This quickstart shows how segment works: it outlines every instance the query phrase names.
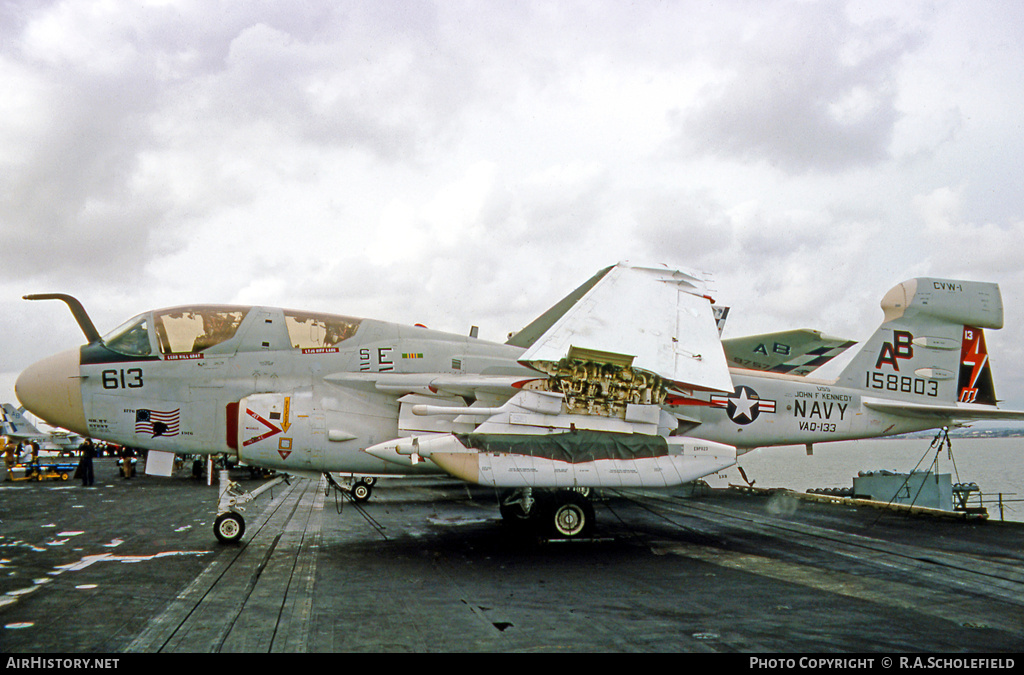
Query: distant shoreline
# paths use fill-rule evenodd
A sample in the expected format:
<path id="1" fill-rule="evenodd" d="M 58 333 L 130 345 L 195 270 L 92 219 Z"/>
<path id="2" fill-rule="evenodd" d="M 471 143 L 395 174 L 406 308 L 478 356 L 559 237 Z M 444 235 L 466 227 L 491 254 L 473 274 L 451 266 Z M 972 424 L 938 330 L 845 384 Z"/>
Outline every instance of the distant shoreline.
<path id="1" fill-rule="evenodd" d="M 986 429 L 964 428 L 955 428 L 948 431 L 949 438 L 1024 438 L 1024 429 L 1016 428 L 994 428 Z M 907 439 L 934 438 L 939 431 L 933 429 L 931 430 L 891 436 L 877 437 L 876 440 Z"/>

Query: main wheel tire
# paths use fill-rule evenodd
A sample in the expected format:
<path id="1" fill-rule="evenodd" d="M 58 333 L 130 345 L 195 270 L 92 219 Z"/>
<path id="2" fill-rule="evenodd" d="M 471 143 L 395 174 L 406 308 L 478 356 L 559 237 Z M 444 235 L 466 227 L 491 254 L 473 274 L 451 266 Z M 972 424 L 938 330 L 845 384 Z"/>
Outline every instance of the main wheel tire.
<path id="1" fill-rule="evenodd" d="M 358 503 L 363 503 L 368 501 L 372 494 L 372 490 L 371 485 L 363 481 L 358 481 L 353 486 L 351 490 L 352 498 Z"/>
<path id="2" fill-rule="evenodd" d="M 588 536 L 593 528 L 594 518 L 594 512 L 591 503 L 584 497 L 578 493 L 570 491 L 565 491 L 557 493 L 554 506 L 551 510 L 550 523 L 553 535 L 562 538 L 577 538 Z"/>
<path id="3" fill-rule="evenodd" d="M 237 543 L 242 537 L 245 530 L 244 520 L 241 515 L 233 512 L 228 512 L 217 516 L 214 526 L 214 532 L 219 541 L 223 543 Z"/>

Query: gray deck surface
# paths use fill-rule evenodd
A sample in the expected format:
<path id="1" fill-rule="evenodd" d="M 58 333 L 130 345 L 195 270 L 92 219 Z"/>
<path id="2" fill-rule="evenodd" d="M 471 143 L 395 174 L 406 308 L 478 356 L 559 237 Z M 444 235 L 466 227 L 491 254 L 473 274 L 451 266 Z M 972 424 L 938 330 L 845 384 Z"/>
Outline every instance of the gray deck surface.
<path id="1" fill-rule="evenodd" d="M 787 497 L 720 491 L 698 498 L 631 492 L 595 500 L 598 524 L 593 541 L 546 543 L 501 523 L 492 492 L 444 480 L 383 480 L 362 511 L 333 491 L 325 495 L 324 480 L 296 479 L 248 504 L 245 535 L 240 545 L 219 545 L 212 532 L 217 488 L 187 477 L 118 479 L 111 460 L 97 460 L 97 485 L 86 489 L 76 482 L 0 483 L 0 653 L 23 655 L 51 653 L 539 652 L 946 653 L 1024 652 L 1024 524 L 918 518 L 858 507 L 816 504 Z M 260 483 L 237 475 L 248 489 Z"/>

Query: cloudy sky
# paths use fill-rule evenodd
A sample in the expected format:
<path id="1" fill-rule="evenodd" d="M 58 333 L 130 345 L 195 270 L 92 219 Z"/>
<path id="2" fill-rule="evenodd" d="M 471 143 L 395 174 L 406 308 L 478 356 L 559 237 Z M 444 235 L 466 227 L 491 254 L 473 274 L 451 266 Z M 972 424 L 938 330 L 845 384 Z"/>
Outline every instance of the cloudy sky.
<path id="1" fill-rule="evenodd" d="M 147 308 L 198 302 L 258 303 L 373 317 L 464 333 L 477 324 L 482 338 L 502 340 L 596 271 L 619 260 L 684 266 L 714 273 L 718 301 L 733 308 L 726 337 L 805 326 L 863 342 L 881 321 L 878 300 L 896 282 L 923 275 L 999 282 L 1006 310 L 1006 328 L 988 333 L 998 393 L 1011 407 L 1024 407 L 1024 190 L 1021 182 L 1024 153 L 1024 3 L 1009 1 L 849 2 L 775 1 L 421 1 L 13 0 L 0 4 L 0 310 L 0 397 L 12 401 L 15 374 L 38 358 L 82 343 L 83 337 L 63 304 L 24 302 L 26 292 L 70 292 L 82 300 L 102 333 Z"/>

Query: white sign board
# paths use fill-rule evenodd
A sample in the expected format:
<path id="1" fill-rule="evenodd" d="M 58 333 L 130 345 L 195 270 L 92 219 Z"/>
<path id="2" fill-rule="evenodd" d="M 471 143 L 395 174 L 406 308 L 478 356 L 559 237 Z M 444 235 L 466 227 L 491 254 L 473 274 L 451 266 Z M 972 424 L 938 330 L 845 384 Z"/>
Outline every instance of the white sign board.
<path id="1" fill-rule="evenodd" d="M 168 477 L 172 475 L 175 454 L 171 452 L 151 450 L 148 452 L 145 473 L 149 475 Z"/>

